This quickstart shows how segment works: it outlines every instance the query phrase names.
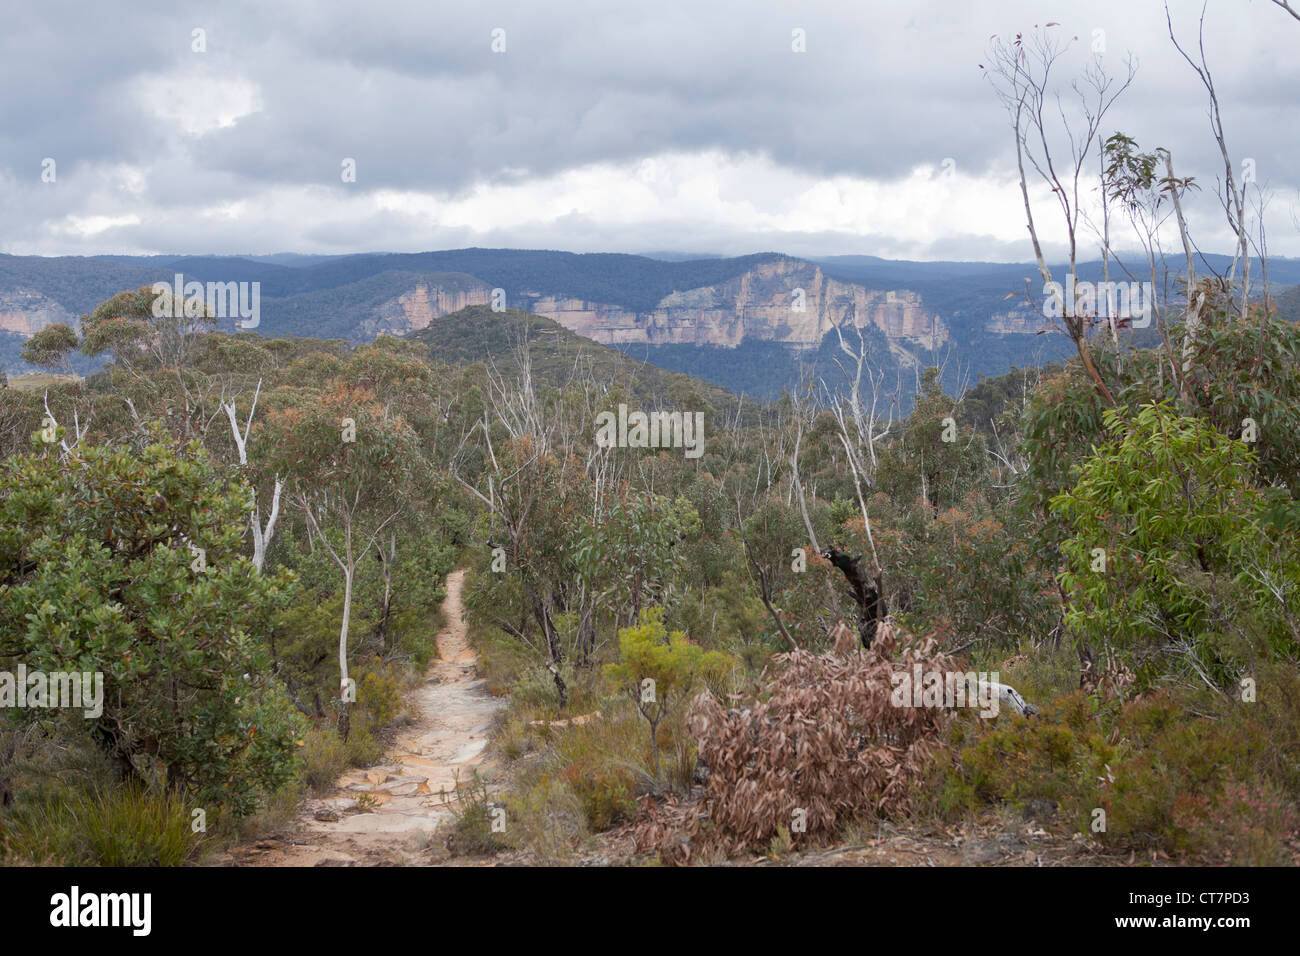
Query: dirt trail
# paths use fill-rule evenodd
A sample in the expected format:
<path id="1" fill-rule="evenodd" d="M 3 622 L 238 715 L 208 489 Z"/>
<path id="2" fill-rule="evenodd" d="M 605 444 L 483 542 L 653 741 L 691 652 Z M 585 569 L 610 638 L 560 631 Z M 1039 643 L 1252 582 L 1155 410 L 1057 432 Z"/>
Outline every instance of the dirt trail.
<path id="1" fill-rule="evenodd" d="M 493 717 L 506 703 L 489 695 L 484 681 L 475 677 L 476 658 L 467 640 L 461 595 L 465 572 L 459 569 L 448 576 L 443 613 L 445 625 L 437 637 L 439 658 L 423 681 L 408 697 L 408 709 L 419 715 L 413 723 L 402 728 L 381 765 L 347 773 L 337 783 L 333 797 L 307 799 L 284 838 L 265 840 L 231 855 L 239 864 L 265 866 L 368 865 L 420 862 L 420 838 L 449 820 L 458 776 L 463 784 L 482 761 Z"/>

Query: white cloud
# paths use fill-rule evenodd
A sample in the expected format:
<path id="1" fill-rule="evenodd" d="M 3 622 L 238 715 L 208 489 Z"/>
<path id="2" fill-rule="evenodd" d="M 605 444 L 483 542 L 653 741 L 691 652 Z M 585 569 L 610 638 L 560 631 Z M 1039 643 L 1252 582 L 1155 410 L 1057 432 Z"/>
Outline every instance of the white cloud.
<path id="1" fill-rule="evenodd" d="M 94 215 L 88 216 L 69 215 L 57 229 L 65 235 L 84 238 L 96 236 L 113 229 L 139 225 L 141 221 L 137 215 L 109 216 Z"/>
<path id="2" fill-rule="evenodd" d="M 238 77 L 213 76 L 199 67 L 184 71 L 146 76 L 138 79 L 135 92 L 142 107 L 155 117 L 191 136 L 200 136 L 213 130 L 233 127 L 240 119 L 261 111 L 263 107 L 261 92 L 256 84 Z"/>
<path id="3" fill-rule="evenodd" d="M 1024 259 L 1030 256 L 1007 119 L 977 70 L 990 35 L 1026 29 L 1045 18 L 1033 0 L 954 5 L 947 0 L 914 0 L 906 8 L 881 0 L 794 11 L 782 0 L 661 0 L 651 11 L 568 0 L 542 6 L 505 0 L 488 21 L 472 8 L 397 1 L 360 17 L 352 0 L 321 0 L 280 10 L 175 0 L 165 7 L 96 11 L 70 23 L 39 7 L 0 34 L 0 57 L 23 76 L 55 56 L 67 66 L 46 80 L 0 94 L 0 250 L 19 253 L 408 251 L 471 244 L 621 251 L 868 253 L 883 256 Z M 1300 234 L 1291 218 L 1300 186 L 1300 123 L 1289 91 L 1300 81 L 1300 26 L 1260 1 L 1237 8 L 1213 3 L 1207 42 L 1235 156 L 1257 158 L 1260 181 L 1272 189 L 1268 241 L 1274 254 L 1300 255 Z M 1169 43 L 1160 6 L 1095 0 L 1061 27 L 1087 40 L 1094 28 L 1106 29 L 1111 69 L 1129 48 L 1143 61 L 1135 85 L 1120 101 L 1107 126 L 1173 150 L 1179 171 L 1203 185 L 1188 211 L 1199 244 L 1209 251 L 1233 244 L 1213 193 L 1221 165 L 1206 121 L 1204 91 Z M 1044 240 L 1053 256 L 1065 252 L 1050 195 L 1034 189 Z M 1171 0 L 1183 40 L 1194 30 L 1201 0 Z M 497 56 L 488 50 L 487 29 L 507 26 L 510 52 Z M 207 28 L 208 53 L 196 56 L 188 43 L 196 22 Z M 58 158 L 58 185 L 40 183 L 39 159 Z M 808 53 L 789 51 L 793 25 L 808 29 Z M 358 161 L 358 183 L 338 181 L 343 157 Z"/>

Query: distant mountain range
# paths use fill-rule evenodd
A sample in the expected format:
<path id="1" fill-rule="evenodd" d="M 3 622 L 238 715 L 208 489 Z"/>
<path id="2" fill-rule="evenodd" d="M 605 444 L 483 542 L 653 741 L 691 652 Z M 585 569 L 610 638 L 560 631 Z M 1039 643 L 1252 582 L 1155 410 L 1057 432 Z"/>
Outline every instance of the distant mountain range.
<path id="1" fill-rule="evenodd" d="M 891 261 L 868 256 L 838 256 L 809 261 L 772 252 L 732 258 L 694 258 L 666 253 L 649 256 L 476 248 L 411 254 L 204 256 L 0 257 L 0 364 L 11 372 L 23 370 L 16 354 L 23 339 L 52 322 L 70 322 L 117 292 L 184 275 L 188 281 L 260 283 L 261 317 L 257 333 L 366 341 L 380 334 L 409 335 L 467 307 L 496 305 L 544 316 L 580 335 L 666 369 L 688 373 L 734 391 L 770 399 L 807 376 L 838 376 L 839 332 L 856 346 L 858 328 L 872 348 L 872 362 L 908 390 L 918 366 L 946 363 L 948 383 L 1057 359 L 1068 353 L 1068 342 L 1027 302 L 1026 288 L 1042 289 L 1032 264 Z M 1300 260 L 1271 260 L 1270 279 L 1276 288 L 1300 283 Z M 1099 281 L 1100 263 L 1081 264 L 1080 278 Z M 1227 257 L 1211 256 L 1199 268 L 1224 270 Z M 1112 264 L 1112 280 L 1127 278 Z"/>

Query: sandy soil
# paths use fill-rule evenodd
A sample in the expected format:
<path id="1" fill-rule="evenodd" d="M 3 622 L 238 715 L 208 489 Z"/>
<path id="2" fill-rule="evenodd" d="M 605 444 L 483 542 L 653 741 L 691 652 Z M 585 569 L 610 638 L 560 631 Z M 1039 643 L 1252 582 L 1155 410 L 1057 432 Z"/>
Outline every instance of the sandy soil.
<path id="1" fill-rule="evenodd" d="M 461 597 L 465 571 L 458 570 L 449 575 L 443 613 L 446 625 L 437 637 L 439 657 L 422 683 L 407 697 L 408 710 L 419 715 L 414 722 L 400 729 L 382 764 L 367 769 L 350 771 L 338 781 L 333 795 L 305 800 L 293 822 L 280 834 L 231 851 L 223 862 L 239 865 L 269 866 L 376 865 L 422 863 L 431 834 L 450 819 L 457 782 L 466 783 L 481 762 L 494 716 L 506 703 L 490 696 L 475 672 L 476 658 L 467 640 Z"/>

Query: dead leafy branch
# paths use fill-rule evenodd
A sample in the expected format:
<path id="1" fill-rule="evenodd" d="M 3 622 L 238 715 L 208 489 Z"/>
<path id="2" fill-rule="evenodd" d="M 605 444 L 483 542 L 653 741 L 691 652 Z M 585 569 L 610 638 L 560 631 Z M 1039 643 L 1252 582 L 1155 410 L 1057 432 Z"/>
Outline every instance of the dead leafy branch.
<path id="1" fill-rule="evenodd" d="M 843 822 L 865 812 L 895 817 L 907 808 L 910 783 L 919 778 L 939 744 L 949 713 L 941 708 L 895 706 L 892 700 L 893 674 L 918 664 L 926 671 L 948 671 L 950 662 L 930 638 L 907 640 L 895 659 L 901 633 L 886 622 L 869 649 L 844 655 L 811 653 L 801 650 L 775 657 L 763 677 L 764 693 L 749 708 L 725 710 L 712 694 L 701 694 L 693 701 L 689 722 L 699 741 L 699 760 L 709 779 L 686 800 L 644 801 L 642 818 L 635 828 L 638 851 L 656 851 L 666 863 L 682 865 L 720 850 L 728 854 L 765 847 L 781 827 L 803 839 L 832 832 Z"/>

